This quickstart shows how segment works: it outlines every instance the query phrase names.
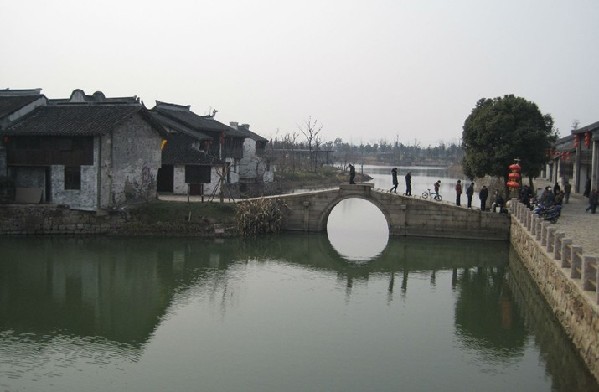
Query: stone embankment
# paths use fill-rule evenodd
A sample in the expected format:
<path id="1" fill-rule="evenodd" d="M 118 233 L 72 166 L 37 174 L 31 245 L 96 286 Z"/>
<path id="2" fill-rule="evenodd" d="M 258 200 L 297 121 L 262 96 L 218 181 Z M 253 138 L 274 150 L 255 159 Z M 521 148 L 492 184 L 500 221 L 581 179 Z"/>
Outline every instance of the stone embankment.
<path id="1" fill-rule="evenodd" d="M 570 203 L 563 206 L 562 215 L 557 224 L 552 224 L 533 213 L 522 204 L 512 201 L 511 209 L 512 217 L 510 234 L 511 242 L 529 273 L 566 332 L 574 344 L 593 375 L 599 381 L 599 292 L 597 288 L 599 277 L 597 266 L 599 259 L 597 255 L 599 248 L 597 233 L 599 229 L 599 215 L 586 214 L 583 220 L 586 200 L 577 195 L 570 199 Z"/>
<path id="2" fill-rule="evenodd" d="M 135 218 L 126 210 L 118 210 L 103 214 L 98 214 L 94 211 L 88 211 L 72 210 L 67 207 L 44 204 L 34 205 L 0 205 L 0 235 L 159 235 L 178 236 L 219 237 L 232 235 L 232 230 L 217 222 L 188 222 L 183 219 L 149 223 Z"/>

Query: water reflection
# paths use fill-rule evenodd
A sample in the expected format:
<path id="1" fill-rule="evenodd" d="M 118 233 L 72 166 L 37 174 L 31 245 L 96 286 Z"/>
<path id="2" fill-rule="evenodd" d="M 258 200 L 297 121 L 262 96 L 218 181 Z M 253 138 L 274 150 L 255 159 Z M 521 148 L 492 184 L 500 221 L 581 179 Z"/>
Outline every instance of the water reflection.
<path id="1" fill-rule="evenodd" d="M 387 245 L 389 234 L 388 224 L 382 212 L 370 202 L 362 199 L 353 198 L 343 200 L 336 205 L 329 215 L 327 227 L 328 238 L 335 250 L 345 259 L 356 262 L 364 262 L 372 259 L 380 255 Z"/>
<path id="2" fill-rule="evenodd" d="M 421 365 L 419 353 L 434 352 L 437 358 L 422 359 L 436 372 L 443 366 L 470 379 L 484 380 L 485 372 L 503 374 L 510 365 L 525 368 L 537 391 L 544 379 L 533 378 L 539 360 L 522 362 L 532 349 L 528 322 L 541 331 L 552 314 L 536 307 L 531 314 L 528 304 L 514 301 L 514 283 L 508 267 L 509 249 L 506 243 L 424 239 L 390 239 L 383 251 L 367 263 L 349 263 L 341 257 L 325 235 L 285 235 L 248 241 L 228 240 L 220 243 L 181 239 L 66 239 L 62 238 L 0 239 L 0 389 L 54 390 L 31 387 L 52 378 L 56 390 L 64 390 L 68 377 L 97 380 L 108 374 L 133 390 L 157 390 L 142 380 L 153 374 L 173 374 L 173 382 L 181 382 L 177 372 L 199 362 L 221 368 L 229 359 L 237 362 L 231 369 L 255 366 L 271 369 L 262 376 L 282 378 L 286 369 L 271 373 L 287 357 L 306 351 L 297 365 L 323 354 L 329 364 L 343 364 L 348 355 L 358 367 L 358 357 L 371 351 L 391 361 L 377 362 L 388 383 L 385 388 L 396 385 L 395 373 L 384 370 L 391 362 L 399 370 Z M 538 339 L 544 358 L 548 358 L 554 385 L 567 385 L 559 376 L 565 372 L 583 380 L 576 382 L 587 390 L 595 388 L 573 351 L 560 341 L 554 327 L 549 327 L 551 338 Z M 469 356 L 479 359 L 463 369 L 447 358 Z M 359 367 L 346 373 L 337 367 L 328 371 L 345 373 L 348 385 L 356 385 L 349 375 L 364 371 Z M 329 356 L 333 347 L 355 347 L 356 351 L 342 351 L 341 357 Z M 288 383 L 288 390 L 305 390 L 314 385 Z M 230 341 L 246 346 L 256 345 L 255 351 L 234 349 Z M 408 363 L 398 363 L 400 353 L 410 353 Z M 299 335 L 300 325 L 309 325 L 308 336 Z M 335 303 L 337 291 L 342 293 L 346 305 Z M 505 385 L 502 381 L 486 390 L 501 390 Z M 356 316 L 333 322 L 346 312 Z M 407 390 L 418 390 L 418 385 L 405 384 Z M 551 358 L 560 361 L 560 368 L 552 365 Z M 448 352 L 459 346 L 462 354 Z M 319 352 L 317 346 L 327 347 L 328 352 Z M 160 363 L 160 371 L 148 364 Z M 162 360 L 167 350 L 170 363 Z M 384 346 L 394 347 L 393 352 L 386 352 Z M 204 384 L 212 379 L 204 373 Z"/>

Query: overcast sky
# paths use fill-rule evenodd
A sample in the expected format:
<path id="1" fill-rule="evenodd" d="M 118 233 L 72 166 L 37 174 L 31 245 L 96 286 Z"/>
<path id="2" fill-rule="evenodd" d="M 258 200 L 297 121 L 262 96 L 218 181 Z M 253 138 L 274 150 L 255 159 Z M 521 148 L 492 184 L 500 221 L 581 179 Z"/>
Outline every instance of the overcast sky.
<path id="1" fill-rule="evenodd" d="M 88 95 L 100 89 L 107 97 L 138 95 L 149 109 L 159 100 L 188 106 L 200 116 L 218 109 L 216 119 L 227 124 L 231 121 L 251 124 L 251 130 L 270 138 L 295 132 L 310 116 L 323 125 L 321 136 L 326 141 L 338 138 L 356 144 L 398 140 L 405 144 L 433 145 L 460 141 L 463 123 L 479 99 L 514 94 L 536 103 L 543 114 L 551 113 L 562 137 L 568 135 L 575 119 L 583 126 L 599 120 L 599 0 L 363 0 L 231 0 L 199 1 L 107 0 L 98 1 L 74 0 L 0 0 L 0 54 L 0 89 L 40 88 L 48 98 L 67 98 L 74 89 L 83 89 Z"/>

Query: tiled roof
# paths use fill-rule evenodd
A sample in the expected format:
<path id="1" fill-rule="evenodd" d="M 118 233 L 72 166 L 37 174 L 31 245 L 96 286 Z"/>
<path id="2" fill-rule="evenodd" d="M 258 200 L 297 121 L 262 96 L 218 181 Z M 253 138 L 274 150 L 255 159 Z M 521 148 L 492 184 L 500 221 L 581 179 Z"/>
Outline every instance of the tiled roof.
<path id="1" fill-rule="evenodd" d="M 154 107 L 152 111 L 182 123 L 200 132 L 225 132 L 225 136 L 236 137 L 246 137 L 242 133 L 208 116 L 200 116 L 189 110 L 173 110 L 162 107 L 160 105 Z"/>
<path id="2" fill-rule="evenodd" d="M 208 140 L 212 140 L 212 137 L 206 135 L 189 127 L 182 123 L 172 119 L 159 113 L 154 111 L 149 111 L 150 115 L 157 121 L 165 127 L 173 130 L 187 135 L 197 140 L 201 141 Z"/>
<path id="3" fill-rule="evenodd" d="M 13 96 L 4 96 L 0 95 L 0 119 L 7 116 L 27 105 L 43 97 L 42 95 L 35 95 Z"/>
<path id="4" fill-rule="evenodd" d="M 265 138 L 251 131 L 246 128 L 241 127 L 237 129 L 237 131 L 242 132 L 245 136 L 246 137 L 258 142 L 268 142 L 268 139 Z"/>
<path id="5" fill-rule="evenodd" d="M 599 121 L 591 124 L 572 131 L 573 134 L 577 134 L 584 133 L 588 131 L 593 132 L 599 129 Z"/>
<path id="6" fill-rule="evenodd" d="M 81 105 L 47 106 L 40 107 L 2 131 L 3 134 L 14 135 L 27 135 L 90 136 L 104 134 L 114 129 L 127 119 L 137 113 L 143 116 L 160 134 L 165 135 L 164 129 L 150 117 L 145 106 L 138 105 Z"/>
<path id="7" fill-rule="evenodd" d="M 193 143 L 198 140 L 185 134 L 171 134 L 168 139 L 168 141 L 162 152 L 162 164 L 209 164 L 213 162 L 213 158 L 202 152 L 192 147 Z"/>

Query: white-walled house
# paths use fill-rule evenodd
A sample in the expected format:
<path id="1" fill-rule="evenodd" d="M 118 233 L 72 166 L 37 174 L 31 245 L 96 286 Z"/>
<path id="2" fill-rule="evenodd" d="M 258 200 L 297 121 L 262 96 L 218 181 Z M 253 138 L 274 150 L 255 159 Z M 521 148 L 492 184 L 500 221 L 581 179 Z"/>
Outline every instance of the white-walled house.
<path id="1" fill-rule="evenodd" d="M 153 120 L 148 111 L 135 97 L 106 99 L 100 91 L 89 97 L 80 90 L 75 90 L 69 99 L 50 101 L 17 119 L 1 130 L 2 142 L 6 152 L 7 174 L 14 182 L 16 188 L 40 192 L 40 202 L 65 204 L 74 209 L 90 210 L 111 209 L 132 201 L 152 199 L 156 197 L 156 181 L 157 171 L 161 164 L 161 146 L 166 133 L 160 124 Z"/>

